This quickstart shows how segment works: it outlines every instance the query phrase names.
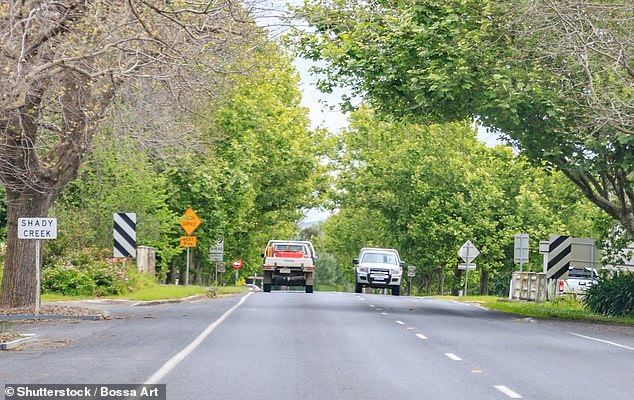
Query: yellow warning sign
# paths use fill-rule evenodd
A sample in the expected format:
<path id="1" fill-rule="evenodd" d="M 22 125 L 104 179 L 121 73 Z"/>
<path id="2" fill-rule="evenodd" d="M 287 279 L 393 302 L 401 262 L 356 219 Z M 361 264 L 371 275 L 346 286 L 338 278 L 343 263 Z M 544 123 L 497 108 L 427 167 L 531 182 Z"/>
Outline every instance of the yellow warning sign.
<path id="1" fill-rule="evenodd" d="M 180 247 L 196 247 L 196 237 L 194 236 L 181 236 L 180 239 Z"/>
<path id="2" fill-rule="evenodd" d="M 192 208 L 190 208 L 184 213 L 180 224 L 188 235 L 191 235 L 196 229 L 200 225 L 201 221 L 200 219 Z M 196 246 L 191 246 L 194 247 Z"/>

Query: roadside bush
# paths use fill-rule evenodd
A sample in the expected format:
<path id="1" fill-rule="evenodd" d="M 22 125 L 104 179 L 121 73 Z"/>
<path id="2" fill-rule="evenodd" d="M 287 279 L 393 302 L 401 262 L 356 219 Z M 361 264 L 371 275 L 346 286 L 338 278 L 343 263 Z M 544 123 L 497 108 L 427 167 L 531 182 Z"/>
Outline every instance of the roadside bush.
<path id="1" fill-rule="evenodd" d="M 602 279 L 596 284 L 587 289 L 586 294 L 583 300 L 586 307 L 593 312 L 610 316 L 634 316 L 634 274 L 620 271 Z"/>
<path id="2" fill-rule="evenodd" d="M 42 291 L 56 293 L 67 295 L 94 295 L 97 286 L 90 276 L 73 266 L 64 266 L 62 265 L 44 269 L 42 272 Z"/>
<path id="3" fill-rule="evenodd" d="M 128 284 L 129 280 L 128 274 L 134 275 L 136 280 L 140 280 L 134 274 L 138 274 L 134 265 L 130 268 L 131 272 L 127 273 L 124 269 L 121 261 L 116 259 L 102 258 L 102 251 L 94 249 L 86 249 L 54 260 L 52 264 L 46 266 L 42 272 L 42 291 L 67 295 L 77 295 L 98 296 L 113 295 L 125 293 L 131 289 Z"/>

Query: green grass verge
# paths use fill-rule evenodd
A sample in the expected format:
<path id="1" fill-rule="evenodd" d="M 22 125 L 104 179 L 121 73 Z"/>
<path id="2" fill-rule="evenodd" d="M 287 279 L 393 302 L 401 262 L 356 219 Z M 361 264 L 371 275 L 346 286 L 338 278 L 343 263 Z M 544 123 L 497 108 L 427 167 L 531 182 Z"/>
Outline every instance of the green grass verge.
<path id="1" fill-rule="evenodd" d="M 171 299 L 178 299 L 196 295 L 209 293 L 208 289 L 204 287 L 191 285 L 187 286 L 179 285 L 155 285 L 157 286 L 146 287 L 130 293 L 114 296 L 100 297 L 111 299 L 124 299 L 140 301 L 149 301 Z M 47 293 L 42 295 L 42 302 L 72 301 L 92 299 L 95 297 L 79 296 L 67 296 Z M 247 287 L 223 286 L 216 289 L 216 294 L 220 295 L 244 293 L 249 291 Z"/>
<path id="2" fill-rule="evenodd" d="M 608 317 L 594 313 L 584 308 L 580 301 L 570 297 L 566 298 L 559 298 L 554 301 L 541 303 L 510 301 L 492 296 L 466 296 L 462 297 L 440 296 L 434 296 L 434 298 L 447 299 L 466 302 L 473 302 L 478 303 L 489 309 L 522 316 L 540 318 L 550 318 L 566 320 L 605 322 L 634 325 L 634 318 L 622 317 Z"/>

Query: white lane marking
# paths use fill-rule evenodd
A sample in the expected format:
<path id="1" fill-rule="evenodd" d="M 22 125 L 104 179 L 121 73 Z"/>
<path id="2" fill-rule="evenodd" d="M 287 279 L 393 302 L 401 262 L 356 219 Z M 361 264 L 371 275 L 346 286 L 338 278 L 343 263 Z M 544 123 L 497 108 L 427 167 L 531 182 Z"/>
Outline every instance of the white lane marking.
<path id="1" fill-rule="evenodd" d="M 405 323 L 399 320 L 397 320 L 396 323 L 400 325 L 405 325 Z"/>
<path id="2" fill-rule="evenodd" d="M 489 311 L 488 309 L 478 304 L 474 303 L 462 302 L 454 300 L 449 300 L 449 302 L 459 305 L 469 307 L 477 308 L 485 311 Z"/>
<path id="3" fill-rule="evenodd" d="M 629 346 L 623 345 L 613 342 L 605 340 L 587 336 L 571 332 L 568 332 L 569 334 L 582 338 L 599 342 L 614 346 L 625 349 L 634 351 L 634 348 Z"/>
<path id="4" fill-rule="evenodd" d="M 420 334 L 416 334 L 417 337 L 422 340 L 426 340 L 428 338 L 422 334 L 418 333 Z"/>
<path id="5" fill-rule="evenodd" d="M 522 396 L 513 391 L 507 387 L 502 385 L 496 385 L 498 386 L 494 386 L 497 390 L 508 396 L 510 398 L 515 399 L 519 399 L 523 398 Z"/>
<path id="6" fill-rule="evenodd" d="M 146 380 L 145 384 L 157 384 L 182 361 L 190 354 L 223 322 L 237 309 L 240 307 L 253 292 L 250 292 L 241 298 L 239 302 L 227 311 L 220 317 L 212 323 L 188 345 L 170 359 L 149 378 Z"/>
<path id="7" fill-rule="evenodd" d="M 376 307 L 372 304 L 370 304 L 371 309 L 372 308 L 374 308 Z"/>
<path id="8" fill-rule="evenodd" d="M 462 361 L 462 359 L 456 355 L 452 353 L 445 353 L 446 356 L 451 359 L 455 361 Z"/>
<path id="9" fill-rule="evenodd" d="M 388 313 L 384 312 L 382 312 L 381 315 L 386 315 L 387 317 Z"/>

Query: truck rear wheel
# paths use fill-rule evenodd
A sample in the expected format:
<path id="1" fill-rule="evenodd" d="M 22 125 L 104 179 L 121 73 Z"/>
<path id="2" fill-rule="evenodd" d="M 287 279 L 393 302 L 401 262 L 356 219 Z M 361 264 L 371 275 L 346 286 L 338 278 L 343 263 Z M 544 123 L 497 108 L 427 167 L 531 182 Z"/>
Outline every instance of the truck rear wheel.
<path id="1" fill-rule="evenodd" d="M 306 285 L 305 288 L 305 292 L 308 293 L 313 293 L 313 286 L 311 285 Z"/>
<path id="2" fill-rule="evenodd" d="M 362 289 L 363 289 L 362 285 L 358 283 L 355 283 L 355 293 L 362 293 Z"/>
<path id="3" fill-rule="evenodd" d="M 400 286 L 394 286 L 392 289 L 392 295 L 395 296 L 399 296 L 400 294 Z"/>
<path id="4" fill-rule="evenodd" d="M 263 291 L 266 292 L 271 292 L 271 286 L 273 285 L 269 284 L 263 284 Z"/>

